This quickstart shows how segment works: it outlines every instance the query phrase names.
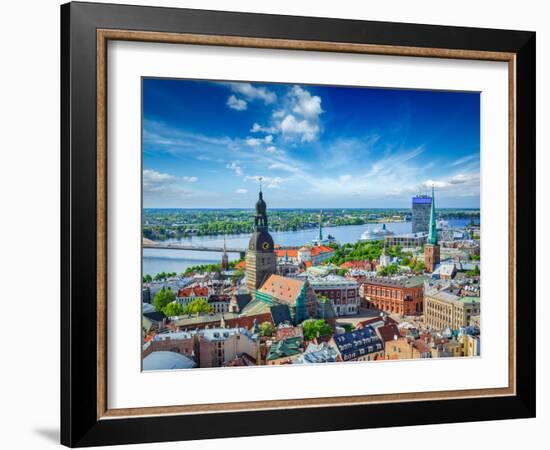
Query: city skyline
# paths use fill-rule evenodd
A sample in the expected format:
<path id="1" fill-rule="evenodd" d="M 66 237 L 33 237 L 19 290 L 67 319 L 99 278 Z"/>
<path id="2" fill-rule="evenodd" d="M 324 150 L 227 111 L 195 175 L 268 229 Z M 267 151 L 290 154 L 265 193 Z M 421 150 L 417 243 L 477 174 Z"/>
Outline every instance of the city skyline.
<path id="1" fill-rule="evenodd" d="M 479 93 L 471 93 L 282 84 L 217 82 L 145 78 L 143 82 L 143 196 L 145 208 L 248 208 L 258 189 L 258 178 L 263 176 L 265 193 L 273 209 L 328 209 L 409 208 L 412 195 L 429 193 L 432 185 L 437 189 L 440 208 L 479 208 Z"/>

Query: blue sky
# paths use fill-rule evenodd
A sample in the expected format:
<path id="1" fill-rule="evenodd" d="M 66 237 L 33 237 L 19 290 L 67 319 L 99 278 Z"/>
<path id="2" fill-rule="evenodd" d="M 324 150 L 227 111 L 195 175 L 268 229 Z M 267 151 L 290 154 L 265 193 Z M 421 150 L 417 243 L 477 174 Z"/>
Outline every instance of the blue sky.
<path id="1" fill-rule="evenodd" d="M 220 82 L 160 79 L 143 79 L 143 180 L 144 208 L 252 207 L 257 197 L 259 176 L 263 178 L 264 196 L 270 208 L 331 208 L 410 207 L 412 194 L 427 192 L 435 184 L 438 207 L 479 207 L 479 180 L 480 114 L 478 93 L 468 93 L 285 84 Z"/>

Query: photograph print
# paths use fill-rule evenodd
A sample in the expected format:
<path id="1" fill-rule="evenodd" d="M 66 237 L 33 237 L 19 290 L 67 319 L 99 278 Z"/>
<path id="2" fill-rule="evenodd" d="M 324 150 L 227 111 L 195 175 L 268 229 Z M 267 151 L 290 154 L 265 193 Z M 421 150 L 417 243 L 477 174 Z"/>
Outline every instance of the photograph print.
<path id="1" fill-rule="evenodd" d="M 334 363 L 381 364 L 388 361 L 481 356 L 480 224 L 480 92 L 438 91 L 409 89 L 158 78 L 142 78 L 142 367 L 143 371 Z"/>

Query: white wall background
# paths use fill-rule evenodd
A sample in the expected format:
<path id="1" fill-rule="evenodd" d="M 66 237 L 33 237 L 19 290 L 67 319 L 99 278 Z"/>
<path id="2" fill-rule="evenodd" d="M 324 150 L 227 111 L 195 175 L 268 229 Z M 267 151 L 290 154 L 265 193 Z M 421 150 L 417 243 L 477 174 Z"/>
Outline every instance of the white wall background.
<path id="1" fill-rule="evenodd" d="M 0 38 L 2 61 L 0 73 L 0 242 L 0 272 L 2 279 L 3 340 L 0 376 L 1 421 L 0 447 L 40 449 L 57 445 L 59 412 L 59 126 L 59 0 L 28 0 L 24 2 L 5 2 L 2 7 Z M 548 108 L 550 69 L 550 45 L 549 12 L 544 2 L 535 0 L 487 2 L 468 0 L 452 3 L 435 0 L 398 0 L 382 2 L 360 2 L 351 0 L 303 2 L 292 0 L 265 1 L 241 0 L 178 0 L 148 1 L 133 0 L 127 3 L 197 8 L 450 25 L 533 30 L 537 32 L 537 182 L 538 186 L 537 227 L 540 235 L 546 231 L 550 216 L 543 194 L 550 190 L 548 173 L 550 138 L 547 125 L 550 118 Z M 481 448 L 515 449 L 538 441 L 543 448 L 548 439 L 543 427 L 550 425 L 550 390 L 547 382 L 550 370 L 549 355 L 543 353 L 544 332 L 543 323 L 550 312 L 542 287 L 538 285 L 538 419 L 523 420 L 295 435 L 218 440 L 186 443 L 186 448 L 206 450 L 224 447 L 229 450 L 243 447 L 269 449 L 311 447 L 323 448 L 348 447 L 356 444 L 373 446 L 404 445 L 426 449 L 463 449 L 465 445 Z M 537 254 L 539 280 L 543 277 L 543 266 L 550 251 L 550 241 L 539 239 Z M 127 448 L 181 448 L 181 443 L 132 446 Z"/>

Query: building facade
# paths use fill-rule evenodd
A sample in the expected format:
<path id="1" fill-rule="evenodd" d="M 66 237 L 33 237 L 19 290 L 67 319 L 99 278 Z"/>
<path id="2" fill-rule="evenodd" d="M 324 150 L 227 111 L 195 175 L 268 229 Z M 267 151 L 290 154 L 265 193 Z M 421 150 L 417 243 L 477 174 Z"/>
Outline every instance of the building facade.
<path id="1" fill-rule="evenodd" d="M 362 286 L 362 295 L 364 299 L 364 306 L 368 308 L 376 308 L 391 313 L 395 313 L 403 315 L 414 315 L 421 314 L 423 309 L 423 296 L 424 280 L 422 276 L 402 279 L 393 279 L 382 277 L 376 277 L 366 278 Z"/>
<path id="2" fill-rule="evenodd" d="M 337 316 L 357 315 L 360 304 L 359 289 L 359 285 L 356 281 L 346 279 L 342 277 L 330 276 L 325 277 L 309 279 L 309 283 L 316 295 L 320 295 L 329 299 L 333 305 L 334 310 Z"/>
<path id="3" fill-rule="evenodd" d="M 479 316 L 480 310 L 480 301 L 479 297 L 461 297 L 444 290 L 433 290 L 425 293 L 424 298 L 424 318 L 426 326 L 434 330 L 443 330 L 447 328 L 458 329 L 469 325 L 473 317 Z"/>
<path id="4" fill-rule="evenodd" d="M 418 195 L 412 198 L 412 233 L 417 233 L 428 232 L 429 226 L 430 215 L 432 200 L 432 198 L 427 195 Z"/>
<path id="5" fill-rule="evenodd" d="M 246 329 L 242 328 L 215 328 L 198 331 L 198 344 L 200 367 L 222 367 L 226 365 L 231 361 L 245 354 L 255 359 L 257 358 L 259 350 L 259 340 L 258 336 L 251 333 Z"/>
<path id="6" fill-rule="evenodd" d="M 427 238 L 427 233 L 418 233 L 416 234 L 405 234 L 401 235 L 387 236 L 384 238 L 384 242 L 385 246 L 390 247 L 399 246 L 402 248 L 414 248 L 421 247 L 426 244 Z"/>

